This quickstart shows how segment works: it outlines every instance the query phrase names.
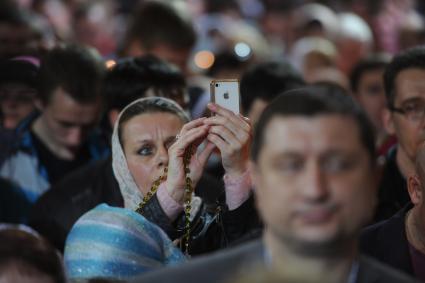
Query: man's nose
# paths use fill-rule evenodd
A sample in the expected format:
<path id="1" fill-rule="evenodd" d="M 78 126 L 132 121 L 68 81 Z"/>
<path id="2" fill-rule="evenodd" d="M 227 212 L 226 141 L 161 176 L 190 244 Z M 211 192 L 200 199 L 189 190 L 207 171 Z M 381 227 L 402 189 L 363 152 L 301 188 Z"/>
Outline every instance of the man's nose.
<path id="1" fill-rule="evenodd" d="M 328 190 L 326 180 L 326 175 L 321 169 L 319 164 L 309 164 L 307 166 L 305 175 L 303 177 L 303 185 L 300 190 L 303 197 L 309 200 L 316 201 L 326 199 L 328 195 Z"/>

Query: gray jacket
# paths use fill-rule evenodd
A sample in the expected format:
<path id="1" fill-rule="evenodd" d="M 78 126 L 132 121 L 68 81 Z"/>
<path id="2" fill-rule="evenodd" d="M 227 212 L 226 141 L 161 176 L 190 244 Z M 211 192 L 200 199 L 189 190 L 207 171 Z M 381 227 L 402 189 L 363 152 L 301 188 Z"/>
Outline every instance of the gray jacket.
<path id="1" fill-rule="evenodd" d="M 264 252 L 264 246 L 262 240 L 257 240 L 241 246 L 194 259 L 185 264 L 161 269 L 149 273 L 132 282 L 142 283 L 146 282 L 153 283 L 165 283 L 169 282 L 176 283 L 180 282 L 185 283 L 197 283 L 234 282 L 230 280 L 239 274 L 252 271 L 256 268 L 260 269 L 265 267 Z M 362 256 L 359 259 L 359 268 L 356 283 L 381 283 L 417 282 L 407 276 L 368 257 Z"/>

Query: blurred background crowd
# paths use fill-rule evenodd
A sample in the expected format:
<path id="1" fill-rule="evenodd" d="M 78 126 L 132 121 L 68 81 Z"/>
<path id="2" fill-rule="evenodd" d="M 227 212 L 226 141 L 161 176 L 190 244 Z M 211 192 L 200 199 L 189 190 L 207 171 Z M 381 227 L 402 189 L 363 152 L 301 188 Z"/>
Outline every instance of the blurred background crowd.
<path id="1" fill-rule="evenodd" d="M 204 110 L 205 100 L 197 100 L 208 86 L 210 78 L 240 78 L 242 73 L 253 63 L 271 60 L 287 60 L 299 72 L 308 83 L 327 80 L 332 81 L 351 91 L 357 90 L 350 79 L 354 67 L 362 59 L 372 56 L 380 56 L 382 61 L 401 50 L 423 43 L 425 39 L 423 14 L 425 10 L 423 1 L 405 0 L 396 1 L 388 0 L 371 1 L 355 0 L 344 1 L 272 0 L 234 0 L 230 1 L 210 0 L 166 1 L 168 5 L 184 19 L 182 23 L 166 14 L 170 12 L 140 4 L 144 1 L 128 0 L 123 1 L 43 0 L 1 1 L 0 18 L 0 58 L 11 58 L 22 55 L 40 56 L 52 47 L 65 43 L 75 43 L 92 47 L 101 55 L 106 66 L 111 67 L 121 58 L 151 53 L 176 65 L 184 72 L 189 85 L 201 89 L 191 94 L 190 107 L 196 118 Z"/>
<path id="2" fill-rule="evenodd" d="M 395 55 L 410 48 L 425 44 L 425 1 L 405 0 L 321 0 L 181 0 L 155 1 L 133 0 L 0 0 L 0 223 L 30 225 L 35 231 L 25 232 L 23 228 L 0 227 L 0 237 L 11 243 L 9 249 L 0 248 L 0 252 L 12 256 L 13 250 L 23 242 L 34 248 L 40 232 L 50 243 L 42 241 L 41 253 L 52 259 L 50 244 L 63 253 L 69 231 L 79 217 L 100 203 L 135 209 L 123 188 L 129 185 L 116 180 L 115 153 L 111 146 L 111 136 L 125 134 L 119 123 L 120 113 L 128 104 L 141 97 L 160 96 L 171 99 L 179 105 L 162 106 L 181 118 L 180 110 L 196 119 L 218 110 L 208 109 L 211 79 L 237 79 L 241 82 L 241 111 L 254 125 L 264 108 L 278 93 L 309 84 L 321 85 L 330 91 L 348 93 L 362 106 L 374 128 L 382 176 L 378 208 L 373 223 L 390 217 L 410 201 L 405 181 L 414 165 L 414 154 L 392 151 L 397 142 L 409 144 L 410 135 L 397 130 L 389 131 L 385 124 L 385 110 L 388 106 L 417 120 L 413 115 L 424 115 L 422 110 L 397 109 L 385 96 L 385 87 L 383 77 L 384 71 Z M 199 181 L 199 195 L 207 203 L 215 203 L 226 192 L 226 205 L 246 217 L 243 204 L 250 201 L 249 192 L 240 197 L 229 196 L 228 187 L 234 186 L 234 182 L 221 178 L 235 168 L 236 164 L 229 165 L 222 149 L 222 155 L 213 152 L 206 164 L 206 172 Z M 159 226 L 173 240 L 180 237 L 182 230 L 167 225 L 162 219 L 177 219 L 170 211 L 163 211 L 161 216 L 156 215 L 166 200 L 158 196 L 157 208 L 152 204 L 144 212 L 145 217 Z M 192 253 L 197 254 L 224 247 L 222 241 L 215 239 L 207 245 L 194 243 Z M 232 239 L 238 242 L 251 227 L 238 227 L 241 219 L 229 217 L 229 227 L 237 227 Z M 239 193 L 252 185 L 244 177 L 237 182 Z M 249 218 L 252 226 L 261 227 L 256 215 Z M 236 153 L 241 155 L 249 143 L 245 140 Z M 396 154 L 405 154 L 407 164 L 395 159 Z M 383 188 L 396 187 L 393 194 L 382 194 Z M 395 165 L 391 168 L 384 165 L 388 157 Z M 58 270 L 58 282 L 65 280 Z M 154 180 L 149 175 L 147 188 Z M 142 188 L 132 171 L 136 184 Z M 45 262 L 45 266 L 58 264 Z"/>
<path id="3" fill-rule="evenodd" d="M 110 67 L 116 59 L 128 56 L 137 56 L 146 52 L 159 53 L 192 75 L 223 76 L 238 76 L 252 62 L 270 59 L 289 59 L 308 80 L 317 80 L 317 68 L 329 67 L 329 71 L 340 72 L 341 84 L 358 60 L 372 53 L 381 52 L 391 54 L 423 42 L 424 38 L 423 14 L 425 9 L 422 1 L 405 0 L 397 1 L 386 0 L 372 1 L 352 0 L 348 1 L 266 0 L 212 1 L 204 0 L 168 1 L 170 5 L 188 21 L 188 25 L 193 24 L 193 30 L 188 26 L 186 32 L 169 39 L 169 46 L 153 48 L 143 40 L 144 33 L 161 26 L 177 30 L 178 26 L 152 11 L 144 12 L 138 0 L 113 1 L 91 1 L 25 0 L 15 1 L 7 0 L 1 2 L 0 33 L 2 42 L 0 57 L 6 58 L 24 54 L 36 56 L 60 43 L 76 43 L 94 47 Z M 167 47 L 174 50 L 167 54 Z"/>

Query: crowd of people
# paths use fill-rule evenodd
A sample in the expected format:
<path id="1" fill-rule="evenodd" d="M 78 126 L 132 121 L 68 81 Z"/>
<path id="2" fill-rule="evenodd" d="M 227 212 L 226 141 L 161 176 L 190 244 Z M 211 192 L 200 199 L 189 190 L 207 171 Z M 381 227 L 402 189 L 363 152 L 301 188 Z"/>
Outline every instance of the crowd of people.
<path id="1" fill-rule="evenodd" d="M 425 4 L 414 0 L 345 1 L 281 0 L 5 0 L 0 2 L 0 282 L 300 282 L 425 282 L 425 173 Z M 240 114 L 210 101 L 210 82 L 216 79 L 238 79 L 240 87 Z"/>

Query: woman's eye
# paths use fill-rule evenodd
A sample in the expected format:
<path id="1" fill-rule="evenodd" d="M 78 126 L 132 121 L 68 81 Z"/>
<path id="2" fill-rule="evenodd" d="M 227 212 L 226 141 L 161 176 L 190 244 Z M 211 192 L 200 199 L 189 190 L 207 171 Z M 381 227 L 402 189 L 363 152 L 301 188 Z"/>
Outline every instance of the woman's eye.
<path id="1" fill-rule="evenodd" d="M 145 146 L 141 148 L 138 152 L 139 155 L 146 156 L 152 154 L 152 148 L 147 146 Z"/>

